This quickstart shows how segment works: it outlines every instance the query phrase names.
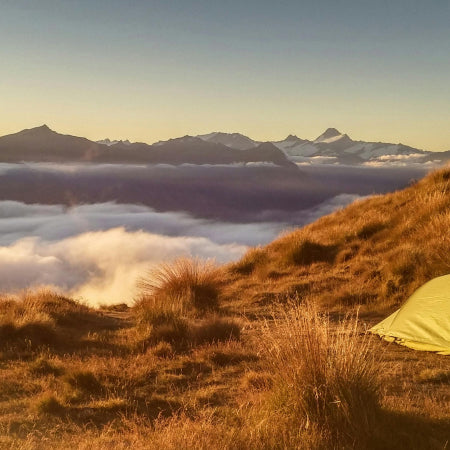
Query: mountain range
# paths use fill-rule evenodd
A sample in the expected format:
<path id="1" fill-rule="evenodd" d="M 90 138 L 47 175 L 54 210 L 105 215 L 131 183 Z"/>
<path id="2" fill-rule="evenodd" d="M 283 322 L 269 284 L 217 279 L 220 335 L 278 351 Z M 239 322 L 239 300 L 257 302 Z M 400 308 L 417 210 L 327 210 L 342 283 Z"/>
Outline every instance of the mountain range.
<path id="1" fill-rule="evenodd" d="M 450 151 L 442 152 L 433 152 L 417 149 L 406 145 L 377 142 L 356 141 L 334 128 L 329 128 L 314 140 L 303 139 L 291 134 L 285 140 L 266 142 L 256 141 L 242 134 L 218 132 L 195 136 L 186 136 L 150 144 L 106 139 L 95 142 L 82 137 L 60 134 L 43 125 L 39 127 L 23 130 L 17 133 L 0 137 L 0 162 L 89 162 L 118 164 L 123 163 L 146 164 L 168 164 L 172 165 L 189 164 L 199 165 L 266 164 L 294 168 L 298 165 L 313 164 L 370 165 L 391 165 L 422 164 L 437 165 L 450 160 Z"/>
<path id="2" fill-rule="evenodd" d="M 268 163 L 276 165 L 295 168 L 295 164 L 288 159 L 282 150 L 271 143 L 260 143 L 246 150 L 231 148 L 221 143 L 207 141 L 198 137 L 187 136 L 151 145 L 143 143 L 131 143 L 127 141 L 120 141 L 112 142 L 108 139 L 100 142 L 91 141 L 85 138 L 60 134 L 50 129 L 47 125 L 24 130 L 14 134 L 0 137 L 0 162 L 88 162 L 118 164 L 130 163 L 135 164 L 168 164 L 173 165 L 188 164 L 203 165 L 207 164 L 216 165 L 240 163 Z"/>
<path id="3" fill-rule="evenodd" d="M 377 142 L 356 141 L 334 128 L 329 128 L 314 140 L 302 139 L 294 135 L 290 135 L 282 141 L 272 141 L 271 143 L 283 152 L 290 161 L 299 164 L 315 164 L 320 163 L 354 165 L 379 165 L 394 164 L 399 165 L 407 163 L 441 163 L 450 159 L 450 151 L 442 152 L 430 152 L 411 147 L 400 143 L 396 144 Z M 247 149 L 256 148 L 260 143 L 238 133 L 227 134 L 220 132 L 197 136 L 208 142 L 220 143 L 232 148 Z"/>

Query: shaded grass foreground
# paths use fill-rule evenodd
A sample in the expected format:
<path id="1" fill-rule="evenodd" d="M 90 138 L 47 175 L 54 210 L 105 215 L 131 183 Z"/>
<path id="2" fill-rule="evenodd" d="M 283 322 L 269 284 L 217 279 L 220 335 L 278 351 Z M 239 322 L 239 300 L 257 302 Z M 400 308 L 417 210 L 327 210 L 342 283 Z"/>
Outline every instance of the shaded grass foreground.
<path id="1" fill-rule="evenodd" d="M 380 390 L 380 375 L 384 368 L 374 353 L 375 340 L 359 332 L 356 318 L 334 322 L 326 315 L 320 313 L 312 303 L 301 304 L 287 303 L 265 322 L 253 322 L 248 333 L 231 338 L 229 333 L 236 325 L 235 319 L 207 314 L 200 318 L 184 317 L 191 330 L 202 330 L 206 337 L 191 340 L 189 346 L 180 351 L 178 344 L 156 339 L 143 348 L 136 349 L 130 337 L 135 333 L 142 338 L 143 324 L 136 322 L 129 328 L 103 331 L 110 340 L 127 339 L 128 351 L 119 354 L 97 353 L 97 347 L 79 349 L 79 354 L 54 353 L 52 349 L 23 353 L 24 359 L 9 359 L 3 354 L 0 382 L 2 396 L 0 420 L 0 448 L 126 448 L 131 445 L 135 448 L 264 449 L 292 448 L 315 449 L 353 448 L 360 449 L 442 448 L 442 427 L 434 434 L 435 423 L 426 424 L 417 417 L 386 410 Z M 448 373 L 443 366 L 440 370 L 422 372 L 418 380 L 426 386 L 444 386 L 448 381 Z M 102 340 L 101 330 L 92 338 Z"/>

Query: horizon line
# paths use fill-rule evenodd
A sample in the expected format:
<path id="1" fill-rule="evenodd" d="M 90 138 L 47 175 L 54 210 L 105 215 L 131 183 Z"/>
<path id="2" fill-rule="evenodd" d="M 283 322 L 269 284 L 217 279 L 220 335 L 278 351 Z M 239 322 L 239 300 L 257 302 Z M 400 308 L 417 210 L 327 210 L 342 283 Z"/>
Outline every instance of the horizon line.
<path id="1" fill-rule="evenodd" d="M 450 151 L 450 143 L 448 150 L 429 150 L 422 148 L 416 147 L 410 144 L 405 144 L 401 142 L 394 142 L 372 141 L 360 139 L 355 140 L 350 137 L 347 133 L 343 133 L 333 127 L 329 127 L 314 139 L 307 139 L 299 137 L 297 134 L 291 132 L 283 139 L 258 140 L 240 132 L 235 131 L 231 132 L 221 131 L 213 131 L 208 133 L 190 134 L 186 134 L 175 137 L 171 137 L 168 139 L 159 139 L 151 143 L 140 140 L 133 140 L 129 138 L 119 139 L 113 139 L 108 136 L 100 139 L 90 138 L 86 136 L 76 134 L 61 132 L 57 131 L 46 123 L 40 125 L 15 131 L 0 135 L 0 138 L 11 135 L 17 134 L 24 131 L 42 128 L 46 128 L 60 135 L 84 138 L 97 143 L 101 141 L 109 139 L 111 141 L 124 142 L 128 141 L 132 144 L 141 143 L 148 145 L 153 145 L 162 142 L 166 142 L 170 140 L 181 139 L 185 137 L 191 137 L 196 138 L 201 136 L 210 135 L 221 133 L 229 135 L 238 134 L 253 141 L 257 144 L 269 142 L 280 142 L 285 140 L 292 136 L 304 141 L 315 142 L 321 136 L 329 130 L 335 130 L 342 136 L 346 135 L 355 142 L 380 143 L 392 145 L 404 145 L 418 150 L 436 153 Z"/>

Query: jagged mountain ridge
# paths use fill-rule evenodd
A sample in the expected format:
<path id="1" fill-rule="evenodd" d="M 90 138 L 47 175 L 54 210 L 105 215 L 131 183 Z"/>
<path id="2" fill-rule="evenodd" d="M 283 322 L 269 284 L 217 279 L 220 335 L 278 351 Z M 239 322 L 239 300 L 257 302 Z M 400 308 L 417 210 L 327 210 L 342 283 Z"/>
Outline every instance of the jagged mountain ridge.
<path id="1" fill-rule="evenodd" d="M 219 143 L 229 147 L 241 150 L 247 150 L 256 147 L 259 143 L 250 138 L 239 133 L 231 133 L 215 132 L 209 134 L 197 136 L 203 140 L 210 142 Z"/>
<path id="2" fill-rule="evenodd" d="M 379 142 L 354 141 L 347 135 L 334 128 L 329 128 L 314 140 L 303 139 L 291 134 L 285 139 L 280 141 L 260 142 L 239 133 L 216 132 L 197 136 L 186 136 L 150 144 L 137 142 L 133 143 L 127 140 L 111 140 L 107 138 L 96 142 L 80 137 L 60 134 L 43 125 L 39 127 L 24 130 L 14 134 L 0 137 L 0 162 L 87 162 L 110 163 L 165 164 L 203 164 L 268 163 L 286 167 L 304 164 L 381 165 L 430 164 L 438 165 L 450 160 L 450 151 L 440 152 L 430 152 L 405 145 Z"/>
<path id="3" fill-rule="evenodd" d="M 108 139 L 101 142 L 94 142 L 81 137 L 60 134 L 50 129 L 47 125 L 24 130 L 14 134 L 0 137 L 0 162 L 90 162 L 115 164 L 119 163 L 146 164 L 169 164 L 174 165 L 187 164 L 206 165 L 228 164 L 268 163 L 278 166 L 295 168 L 295 164 L 290 161 L 281 150 L 271 143 L 261 143 L 247 150 L 232 149 L 220 143 L 208 142 L 197 137 L 188 136 L 151 145 L 144 143 L 131 143 L 127 141 L 119 141 L 115 142 Z"/>
<path id="4" fill-rule="evenodd" d="M 282 141 L 271 141 L 275 146 L 284 152 L 288 159 L 296 163 L 328 163 L 356 165 L 399 164 L 407 162 L 412 163 L 419 163 L 444 162 L 450 159 L 450 152 L 430 152 L 408 146 L 401 143 L 397 144 L 378 142 L 354 141 L 347 135 L 334 128 L 329 128 L 314 140 L 302 139 L 294 135 L 290 135 Z M 209 142 L 215 142 L 216 136 L 220 136 L 220 141 L 225 145 L 231 145 L 225 138 L 224 133 L 211 133 L 213 134 L 198 136 L 203 139 L 206 135 Z M 241 142 L 253 142 L 256 146 L 258 142 L 240 134 Z M 227 136 L 234 136 L 238 133 L 232 133 Z"/>

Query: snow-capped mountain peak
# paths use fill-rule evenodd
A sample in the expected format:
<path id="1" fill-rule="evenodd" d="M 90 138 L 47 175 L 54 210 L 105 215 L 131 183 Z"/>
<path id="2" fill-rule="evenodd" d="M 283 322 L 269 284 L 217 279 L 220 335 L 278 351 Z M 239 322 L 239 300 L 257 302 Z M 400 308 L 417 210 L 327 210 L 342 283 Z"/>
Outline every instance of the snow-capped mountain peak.
<path id="1" fill-rule="evenodd" d="M 131 145 L 131 143 L 128 139 L 126 140 L 110 140 L 109 138 L 105 138 L 105 139 L 97 141 L 95 141 L 99 144 L 101 144 L 109 146 L 116 145 L 116 144 Z"/>
<path id="2" fill-rule="evenodd" d="M 233 133 L 215 132 L 211 133 L 197 136 L 199 138 L 205 141 L 224 145 L 228 147 L 240 150 L 247 150 L 256 147 L 259 143 L 246 136 L 239 133 Z"/>
<path id="3" fill-rule="evenodd" d="M 262 143 L 239 133 L 215 132 L 198 136 L 186 136 L 159 142 L 151 145 L 143 143 L 132 143 L 128 140 L 113 140 L 106 138 L 97 142 L 96 146 L 86 138 L 60 134 L 52 130 L 46 124 L 1 137 L 0 138 L 0 159 L 3 151 L 7 161 L 31 161 L 50 160 L 53 156 L 60 161 L 62 153 L 60 149 L 68 149 L 66 160 L 127 162 L 134 159 L 151 163 L 159 163 L 226 164 L 238 162 L 251 163 L 270 162 L 280 166 L 311 164 L 332 164 L 382 166 L 387 165 L 403 166 L 408 165 L 429 165 L 434 166 L 450 160 L 450 151 L 430 152 L 411 147 L 407 145 L 378 142 L 355 141 L 335 128 L 329 128 L 314 141 L 299 138 L 291 133 L 284 140 Z M 40 152 L 41 147 L 47 149 L 44 158 Z"/>
<path id="4" fill-rule="evenodd" d="M 345 135 L 340 132 L 335 128 L 328 128 L 325 132 L 315 139 L 314 143 L 325 142 L 332 142 L 346 135 Z"/>

